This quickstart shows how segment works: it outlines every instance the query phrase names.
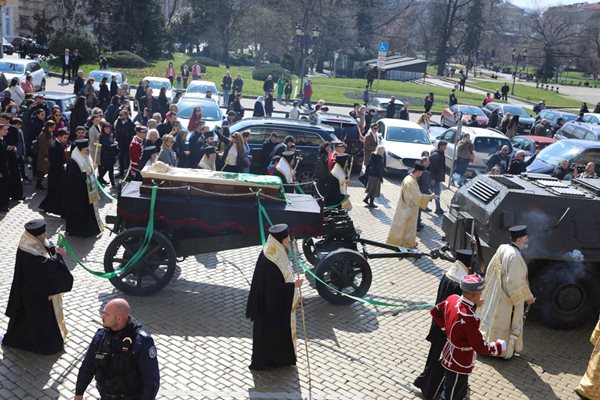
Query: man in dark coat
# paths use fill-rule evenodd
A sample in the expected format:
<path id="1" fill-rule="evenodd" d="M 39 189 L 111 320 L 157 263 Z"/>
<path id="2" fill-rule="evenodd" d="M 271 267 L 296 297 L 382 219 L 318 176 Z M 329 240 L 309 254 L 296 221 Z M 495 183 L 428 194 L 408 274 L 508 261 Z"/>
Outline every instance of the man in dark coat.
<path id="1" fill-rule="evenodd" d="M 83 72 L 78 70 L 76 78 L 74 80 L 74 86 L 73 93 L 77 96 L 79 96 L 79 94 L 85 85 L 85 81 L 83 77 Z"/>
<path id="2" fill-rule="evenodd" d="M 5 127 L 1 127 L 0 130 L 0 212 L 8 212 L 8 208 L 10 199 L 9 188 L 9 178 L 8 157 L 8 153 L 7 146 L 5 140 L 5 136 L 7 135 L 7 131 Z"/>
<path id="3" fill-rule="evenodd" d="M 46 223 L 42 220 L 34 220 L 25 224 L 25 231 L 20 240 L 16 256 L 15 267 L 6 313 L 10 319 L 7 331 L 3 339 L 3 345 L 41 354 L 54 354 L 63 350 L 64 342 L 67 333 L 62 310 L 62 293 L 71 291 L 73 283 L 73 278 L 63 259 L 65 253 L 64 249 L 55 247 L 46 239 Z"/>
<path id="4" fill-rule="evenodd" d="M 272 75 L 268 75 L 267 79 L 264 81 L 263 86 L 264 95 L 266 96 L 267 95 L 269 91 L 274 89 L 274 82 L 272 78 Z"/>
<path id="5" fill-rule="evenodd" d="M 262 165 L 266 172 L 266 168 L 267 168 L 271 161 L 271 155 L 274 149 L 278 144 L 278 135 L 276 132 L 272 132 L 269 138 L 265 140 L 262 146 L 262 153 L 261 151 L 262 159 Z"/>
<path id="6" fill-rule="evenodd" d="M 394 118 L 396 113 L 396 108 L 397 104 L 395 103 L 396 99 L 396 97 L 394 96 L 392 96 L 388 105 L 386 108 L 386 118 Z"/>
<path id="7" fill-rule="evenodd" d="M 58 131 L 55 139 L 50 142 L 48 156 L 49 163 L 47 183 L 47 194 L 39 207 L 46 212 L 62 216 L 64 211 L 65 171 L 66 155 L 65 151 L 69 134 L 67 130 L 63 128 Z"/>
<path id="8" fill-rule="evenodd" d="M 429 166 L 431 181 L 431 188 L 436 196 L 435 200 L 436 208 L 435 213 L 441 216 L 444 212 L 441 206 L 440 200 L 441 190 L 441 185 L 445 178 L 445 151 L 447 147 L 447 141 L 442 140 L 437 143 L 437 149 L 433 151 L 430 157 L 430 168 Z"/>
<path id="9" fill-rule="evenodd" d="M 198 164 L 202 157 L 203 153 L 200 152 L 205 143 L 204 138 L 203 130 L 205 125 L 205 121 L 197 121 L 195 129 L 192 133 L 188 141 L 189 159 L 189 168 L 197 168 Z"/>
<path id="10" fill-rule="evenodd" d="M 253 321 L 253 340 L 252 361 L 249 369 L 256 370 L 261 370 L 296 365 L 295 342 L 296 333 L 295 318 L 295 311 L 299 300 L 296 288 L 301 287 L 303 279 L 295 279 L 293 270 L 288 257 L 290 250 L 290 241 L 287 224 L 277 224 L 268 229 L 270 234 L 258 259 L 252 280 L 245 316 Z"/>
<path id="11" fill-rule="evenodd" d="M 508 101 L 508 93 L 510 89 L 509 85 L 505 82 L 503 86 L 501 88 L 502 96 L 502 100 L 507 101 Z"/>
<path id="12" fill-rule="evenodd" d="M 72 67 L 72 77 L 75 78 L 75 75 L 76 76 L 80 66 L 81 66 L 83 59 L 78 49 L 75 49 L 72 55 L 72 59 L 71 63 Z"/>
<path id="13" fill-rule="evenodd" d="M 3 125 L 7 131 L 7 135 L 5 138 L 8 154 L 9 194 L 11 199 L 17 201 L 24 200 L 23 191 L 23 187 L 21 177 L 21 173 L 18 154 L 18 146 L 20 137 L 19 130 L 10 124 L 12 118 L 10 114 L 2 113 L 0 116 L 0 125 Z"/>
<path id="14" fill-rule="evenodd" d="M 446 342 L 446 334 L 432 321 L 430 329 L 426 340 L 431 343 L 430 349 L 425 367 L 423 371 L 414 381 L 414 385 L 422 390 L 423 397 L 427 400 L 433 400 L 440 391 L 444 373 L 444 370 L 439 360 L 442 349 Z M 472 273 L 471 268 L 473 253 L 470 249 L 460 249 L 456 251 L 456 261 L 442 277 L 439 284 L 435 305 L 445 300 L 449 296 L 454 294 L 461 295 L 460 282 L 461 278 Z"/>
<path id="15" fill-rule="evenodd" d="M 69 235 L 82 237 L 93 236 L 103 231 L 103 225 L 98 212 L 97 203 L 99 199 L 99 190 L 95 179 L 93 167 L 91 159 L 89 155 L 89 139 L 78 139 L 76 142 L 76 147 L 72 153 L 71 158 L 67 164 L 66 172 L 65 193 L 65 211 L 64 209 L 66 231 Z"/>
<path id="16" fill-rule="evenodd" d="M 111 79 L 109 95 L 110 99 L 117 95 L 118 91 L 118 84 L 116 75 L 112 75 Z"/>
<path id="17" fill-rule="evenodd" d="M 146 95 L 140 98 L 139 102 L 140 106 L 140 110 L 145 110 L 143 109 L 148 108 L 148 113 L 149 115 L 153 115 L 155 113 L 159 112 L 158 100 L 153 97 L 152 90 L 149 86 L 146 90 Z"/>
<path id="18" fill-rule="evenodd" d="M 500 166 L 500 174 L 507 173 L 508 167 L 509 169 L 510 159 L 509 152 L 510 150 L 508 145 L 503 145 L 501 150 L 493 154 L 486 162 L 487 170 L 486 172 L 490 172 L 495 166 Z"/>
<path id="19" fill-rule="evenodd" d="M 135 134 L 135 125 L 129 116 L 129 113 L 125 110 L 120 110 L 118 118 L 114 124 L 114 129 L 116 141 L 118 142 L 119 154 L 119 176 L 124 177 L 126 171 L 129 166 L 129 146 Z"/>
<path id="20" fill-rule="evenodd" d="M 66 74 L 67 78 L 67 80 L 69 83 L 71 79 L 72 63 L 73 59 L 69 51 L 69 49 L 65 49 L 64 54 L 62 58 L 62 70 L 61 85 L 64 81 L 65 77 Z"/>
<path id="21" fill-rule="evenodd" d="M 174 124 L 177 120 L 177 112 L 173 111 L 170 111 L 168 117 L 165 121 L 165 122 L 158 124 L 157 128 L 156 128 L 159 134 L 160 138 L 161 138 L 165 135 L 170 133 L 171 132 L 173 128 L 173 122 Z"/>

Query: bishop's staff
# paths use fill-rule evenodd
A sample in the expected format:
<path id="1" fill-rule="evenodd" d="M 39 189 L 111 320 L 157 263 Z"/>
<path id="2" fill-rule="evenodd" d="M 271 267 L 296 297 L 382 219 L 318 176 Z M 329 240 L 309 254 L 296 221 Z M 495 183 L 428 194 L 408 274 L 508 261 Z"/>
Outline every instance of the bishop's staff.
<path id="1" fill-rule="evenodd" d="M 303 303 L 302 289 L 301 286 L 298 288 L 299 294 L 299 299 L 301 314 L 304 338 L 305 349 L 307 362 L 308 380 L 308 384 L 309 388 L 308 393 L 308 399 L 310 400 L 312 397 L 312 385 L 310 364 L 310 360 L 308 348 L 308 339 L 305 319 L 305 315 Z M 296 240 L 292 238 L 291 243 L 292 248 L 293 252 L 292 263 L 296 270 L 297 275 L 297 279 L 301 279 L 300 276 L 300 270 L 303 270 L 299 265 L 297 257 L 299 257 L 298 246 Z"/>
<path id="2" fill-rule="evenodd" d="M 94 163 L 93 168 L 95 168 L 98 166 L 97 159 L 99 150 L 102 146 L 103 145 L 98 142 L 95 142 L 94 145 L 94 150 L 93 165 Z"/>

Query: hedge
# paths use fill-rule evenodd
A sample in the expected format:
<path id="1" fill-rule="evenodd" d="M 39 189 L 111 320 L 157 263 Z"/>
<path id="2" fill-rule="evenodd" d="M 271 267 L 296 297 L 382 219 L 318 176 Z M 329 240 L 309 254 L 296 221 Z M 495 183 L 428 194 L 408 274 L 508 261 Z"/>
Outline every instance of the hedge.
<path id="1" fill-rule="evenodd" d="M 141 57 L 129 51 L 118 51 L 106 54 L 107 63 L 110 67 L 127 68 L 143 68 L 147 66 L 147 62 Z"/>
<path id="2" fill-rule="evenodd" d="M 215 60 L 207 57 L 201 56 L 194 56 L 194 52 L 189 55 L 191 56 L 185 63 L 180 66 L 180 71 L 183 67 L 183 65 L 187 65 L 189 66 L 191 72 L 191 68 L 196 60 L 197 60 L 201 67 L 201 71 L 202 73 L 206 73 L 206 67 L 208 66 L 215 67 L 219 68 L 219 63 Z"/>
<path id="3" fill-rule="evenodd" d="M 97 58 L 97 53 L 93 42 L 88 35 L 82 32 L 75 32 L 67 30 L 63 28 L 55 31 L 51 36 L 48 43 L 50 55 L 51 54 L 60 58 L 64 54 L 64 50 L 67 48 L 72 51 L 78 49 L 83 59 L 84 63 L 94 62 Z"/>
<path id="4" fill-rule="evenodd" d="M 291 73 L 287 70 L 283 68 L 278 64 L 263 64 L 255 69 L 252 73 L 252 78 L 255 80 L 263 81 L 267 79 L 268 75 L 272 75 L 274 81 L 283 76 L 291 80 Z"/>

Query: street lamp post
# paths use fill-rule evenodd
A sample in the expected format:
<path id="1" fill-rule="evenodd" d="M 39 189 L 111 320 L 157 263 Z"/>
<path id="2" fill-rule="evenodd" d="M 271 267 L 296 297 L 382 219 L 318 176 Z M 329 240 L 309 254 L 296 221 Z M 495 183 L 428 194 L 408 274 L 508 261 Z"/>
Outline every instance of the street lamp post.
<path id="1" fill-rule="evenodd" d="M 300 45 L 301 55 L 301 67 L 300 76 L 301 78 L 299 90 L 300 97 L 304 96 L 303 95 L 304 72 L 306 67 L 306 59 L 309 47 L 312 41 L 316 40 L 319 37 L 320 33 L 318 26 L 314 25 L 310 33 L 305 31 L 307 30 L 298 24 L 297 24 L 295 29 L 295 33 L 298 41 Z"/>
<path id="2" fill-rule="evenodd" d="M 527 49 L 524 49 L 522 52 L 517 50 L 513 48 L 512 53 L 512 59 L 514 63 L 515 61 L 515 70 L 513 76 L 513 82 L 512 86 L 511 95 L 514 95 L 514 90 L 516 78 L 518 71 L 519 62 L 524 61 L 526 62 L 527 56 Z"/>

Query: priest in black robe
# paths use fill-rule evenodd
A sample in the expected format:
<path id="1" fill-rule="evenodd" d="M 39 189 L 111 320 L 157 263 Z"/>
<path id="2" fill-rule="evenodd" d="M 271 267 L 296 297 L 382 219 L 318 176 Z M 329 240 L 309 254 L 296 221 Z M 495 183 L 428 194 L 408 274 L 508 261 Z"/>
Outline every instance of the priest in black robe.
<path id="1" fill-rule="evenodd" d="M 21 173 L 19 165 L 18 153 L 19 131 L 16 127 L 10 125 L 11 115 L 2 113 L 4 114 L 0 114 L 0 124 L 4 125 L 7 132 L 6 138 L 8 171 L 9 195 L 11 199 L 17 201 L 24 200 L 23 187 L 21 177 Z"/>
<path id="2" fill-rule="evenodd" d="M 55 247 L 46 239 L 46 223 L 42 220 L 34 220 L 25 224 L 25 231 L 20 240 L 16 256 L 14 275 L 5 315 L 10 318 L 7 331 L 3 339 L 2 345 L 46 355 L 58 353 L 63 350 L 65 338 L 67 334 L 62 307 L 62 293 L 68 292 L 72 289 L 73 278 L 63 259 L 64 249 Z"/>
<path id="3" fill-rule="evenodd" d="M 47 183 L 47 192 L 46 196 L 39 207 L 46 212 L 62 216 L 64 211 L 65 179 L 66 174 L 65 170 L 66 156 L 66 150 L 69 134 L 66 129 L 60 129 L 57 134 L 54 140 L 50 142 L 48 155 L 49 165 Z"/>
<path id="4" fill-rule="evenodd" d="M 0 124 L 0 212 L 8 212 L 8 208 L 10 200 L 9 177 L 8 150 L 7 145 L 5 139 L 7 132 L 6 126 Z"/>
<path id="5" fill-rule="evenodd" d="M 440 394 L 445 370 L 439 361 L 442 350 L 447 340 L 446 334 L 432 321 L 429 333 L 426 339 L 431 345 L 424 371 L 414 380 L 414 385 L 421 389 L 423 396 L 425 400 L 432 400 Z M 459 285 L 462 277 L 473 273 L 471 268 L 473 253 L 471 249 L 461 249 L 456 251 L 456 261 L 451 267 L 442 277 L 439 285 L 435 304 L 439 304 L 452 294 L 463 295 Z"/>
<path id="6" fill-rule="evenodd" d="M 103 231 L 104 227 L 100 218 L 97 204 L 100 198 L 99 191 L 95 177 L 95 173 L 93 167 L 93 163 L 89 154 L 89 139 L 78 139 L 66 169 L 65 194 L 65 205 L 64 212 L 66 232 L 70 235 L 75 236 L 87 237 L 96 235 Z"/>
<path id="7" fill-rule="evenodd" d="M 336 155 L 334 164 L 325 180 L 325 191 L 324 198 L 325 206 L 338 206 L 335 208 L 347 208 L 345 200 L 347 196 L 347 188 L 349 180 L 349 170 L 348 163 L 349 155 L 345 153 Z"/>
<path id="8" fill-rule="evenodd" d="M 277 224 L 268 229 L 270 234 L 258 259 L 255 269 L 247 302 L 246 317 L 253 321 L 253 340 L 252 361 L 249 368 L 253 370 L 263 370 L 288 366 L 296 365 L 296 325 L 295 312 L 299 299 L 297 289 L 302 285 L 303 279 L 295 279 L 293 269 L 288 257 L 290 249 L 290 241 L 287 224 Z"/>

